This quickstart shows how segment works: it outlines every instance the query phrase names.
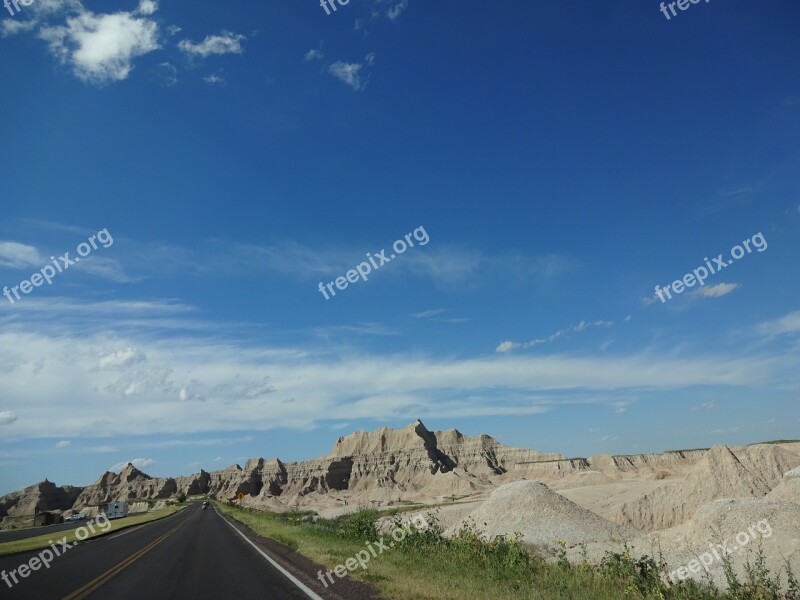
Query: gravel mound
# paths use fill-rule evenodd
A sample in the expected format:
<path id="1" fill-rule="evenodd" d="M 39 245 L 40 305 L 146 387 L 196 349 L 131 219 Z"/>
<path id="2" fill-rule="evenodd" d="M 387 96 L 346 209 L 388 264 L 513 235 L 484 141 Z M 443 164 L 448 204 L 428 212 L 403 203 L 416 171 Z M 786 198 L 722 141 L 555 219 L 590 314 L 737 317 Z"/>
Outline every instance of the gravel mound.
<path id="1" fill-rule="evenodd" d="M 784 474 L 783 480 L 766 496 L 766 500 L 779 501 L 784 501 L 800 503 L 800 466 Z"/>
<path id="2" fill-rule="evenodd" d="M 488 540 L 501 535 L 511 536 L 516 532 L 522 533 L 524 543 L 552 548 L 561 540 L 569 547 L 582 543 L 634 537 L 639 532 L 630 527 L 617 525 L 573 503 L 538 481 L 517 481 L 500 487 L 493 491 L 487 500 L 458 526 L 451 529 L 449 533 L 454 533 L 471 520 Z"/>

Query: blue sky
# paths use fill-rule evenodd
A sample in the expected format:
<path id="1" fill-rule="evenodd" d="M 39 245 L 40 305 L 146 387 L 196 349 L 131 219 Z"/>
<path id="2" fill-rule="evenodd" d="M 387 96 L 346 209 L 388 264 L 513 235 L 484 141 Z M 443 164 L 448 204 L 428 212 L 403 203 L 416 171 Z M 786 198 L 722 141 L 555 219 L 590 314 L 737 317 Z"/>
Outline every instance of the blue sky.
<path id="1" fill-rule="evenodd" d="M 150 475 L 175 475 L 215 469 L 256 456 L 298 460 L 326 454 L 338 436 L 359 428 L 400 427 L 420 417 L 429 428 L 457 428 L 470 435 L 489 433 L 504 443 L 580 456 L 642 452 L 800 437 L 800 308 L 798 297 L 800 210 L 800 6 L 795 2 L 701 1 L 667 20 L 656 2 L 499 3 L 354 0 L 328 15 L 315 1 L 196 3 L 37 0 L 0 16 L 0 134 L 4 151 L 0 181 L 0 285 L 12 288 L 102 230 L 113 240 L 12 303 L 0 296 L 0 494 L 48 478 L 59 483 L 88 484 L 110 467 L 133 459 Z M 665 303 L 653 293 L 760 232 L 766 245 Z M 326 301 L 317 285 L 332 282 L 414 230 L 428 238 Z"/>

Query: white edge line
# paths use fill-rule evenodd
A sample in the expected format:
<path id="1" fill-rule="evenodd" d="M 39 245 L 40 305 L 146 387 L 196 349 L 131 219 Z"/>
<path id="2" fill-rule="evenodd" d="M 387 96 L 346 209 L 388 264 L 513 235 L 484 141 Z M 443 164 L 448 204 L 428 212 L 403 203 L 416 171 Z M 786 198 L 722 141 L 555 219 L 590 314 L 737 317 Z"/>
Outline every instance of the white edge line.
<path id="1" fill-rule="evenodd" d="M 215 509 L 215 511 L 223 520 L 226 523 L 249 544 L 254 548 L 273 566 L 278 570 L 313 600 L 325 600 L 309 588 L 274 560 L 240 531 Z"/>

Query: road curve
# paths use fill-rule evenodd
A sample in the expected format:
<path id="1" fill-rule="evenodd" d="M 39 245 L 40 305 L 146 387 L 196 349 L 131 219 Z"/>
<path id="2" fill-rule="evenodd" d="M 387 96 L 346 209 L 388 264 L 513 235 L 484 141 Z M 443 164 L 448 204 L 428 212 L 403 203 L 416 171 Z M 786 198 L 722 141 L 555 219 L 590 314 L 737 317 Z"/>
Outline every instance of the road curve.
<path id="1" fill-rule="evenodd" d="M 125 599 L 180 600 L 260 599 L 291 600 L 368 600 L 379 597 L 369 586 L 343 579 L 326 590 L 315 576 L 319 567 L 285 547 L 255 535 L 250 530 L 222 516 L 215 509 L 201 510 L 199 505 L 192 506 L 172 516 L 73 547 L 52 560 L 49 568 L 40 567 L 23 578 L 16 571 L 16 585 L 9 573 L 30 561 L 38 552 L 0 557 L 0 570 L 5 572 L 5 579 L 0 581 L 0 598 L 42 600 Z"/>

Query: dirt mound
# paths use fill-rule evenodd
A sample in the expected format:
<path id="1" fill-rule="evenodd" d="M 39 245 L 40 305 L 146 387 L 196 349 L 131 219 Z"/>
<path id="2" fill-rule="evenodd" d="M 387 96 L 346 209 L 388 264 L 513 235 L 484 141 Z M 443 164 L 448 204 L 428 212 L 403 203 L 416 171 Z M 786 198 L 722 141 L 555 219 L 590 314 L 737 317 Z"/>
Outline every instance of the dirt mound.
<path id="1" fill-rule="evenodd" d="M 774 575 L 785 570 L 784 558 L 789 561 L 795 573 L 800 567 L 800 504 L 788 502 L 746 498 L 718 500 L 701 506 L 692 519 L 683 525 L 658 534 L 654 534 L 653 538 L 658 540 L 671 570 L 677 569 L 706 553 L 706 561 L 711 563 L 708 567 L 708 573 L 717 584 L 724 586 L 726 582 L 721 558 L 727 549 L 735 570 L 740 578 L 745 574 L 745 560 L 752 562 L 759 548 L 763 551 L 767 567 Z M 688 575 L 700 580 L 705 574 L 705 568 L 696 573 Z"/>
<path id="2" fill-rule="evenodd" d="M 489 539 L 502 535 L 510 536 L 517 532 L 522 533 L 524 543 L 554 548 L 560 540 L 569 546 L 589 542 L 633 537 L 639 532 L 629 527 L 616 525 L 566 499 L 538 481 L 518 481 L 500 487 L 493 491 L 487 500 L 459 525 L 447 531 L 453 534 L 470 520 Z"/>
<path id="3" fill-rule="evenodd" d="M 783 480 L 766 496 L 766 499 L 776 501 L 786 501 L 800 503 L 800 466 L 784 474 Z"/>

